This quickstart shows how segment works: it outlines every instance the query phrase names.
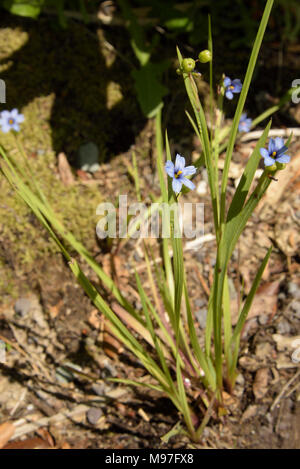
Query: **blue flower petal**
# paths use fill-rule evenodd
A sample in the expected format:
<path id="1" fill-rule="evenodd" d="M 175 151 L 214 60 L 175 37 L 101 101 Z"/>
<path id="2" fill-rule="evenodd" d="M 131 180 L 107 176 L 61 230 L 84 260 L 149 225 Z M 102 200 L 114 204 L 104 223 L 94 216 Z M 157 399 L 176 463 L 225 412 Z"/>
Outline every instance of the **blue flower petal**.
<path id="1" fill-rule="evenodd" d="M 166 172 L 170 177 L 174 177 L 174 165 L 172 161 L 168 160 L 165 164 L 165 170 Z"/>
<path id="2" fill-rule="evenodd" d="M 183 157 L 179 154 L 176 155 L 175 166 L 175 172 L 182 171 L 183 171 L 185 164 L 185 158 Z"/>
<path id="3" fill-rule="evenodd" d="M 5 133 L 9 132 L 11 128 L 9 124 L 5 123 L 6 124 L 2 124 L 2 132 Z"/>
<path id="4" fill-rule="evenodd" d="M 14 123 L 11 127 L 14 131 L 19 132 L 20 128 L 18 124 L 16 123 Z"/>
<path id="5" fill-rule="evenodd" d="M 179 179 L 173 178 L 172 183 L 172 188 L 175 193 L 178 194 L 181 190 L 183 182 L 182 179 Z"/>
<path id="6" fill-rule="evenodd" d="M 188 176 L 192 175 L 196 173 L 196 169 L 195 167 L 191 165 L 192 166 L 188 166 L 183 169 L 183 176 Z"/>
<path id="7" fill-rule="evenodd" d="M 268 149 L 270 156 L 275 150 L 276 152 L 275 144 L 275 140 L 272 138 L 270 138 L 269 145 L 268 144 Z"/>
<path id="8" fill-rule="evenodd" d="M 276 159 L 276 162 L 283 163 L 289 163 L 290 161 L 290 156 L 285 154 Z"/>
<path id="9" fill-rule="evenodd" d="M 264 159 L 269 158 L 269 152 L 264 148 L 260 148 L 260 153 L 261 155 Z M 273 162 L 274 164 L 274 159 Z"/>
<path id="10" fill-rule="evenodd" d="M 5 110 L 1 112 L 1 118 L 4 119 L 9 119 L 10 115 L 10 112 L 6 110 Z"/>
<path id="11" fill-rule="evenodd" d="M 275 140 L 275 150 L 277 151 L 281 149 L 284 145 L 284 140 L 282 138 L 278 137 L 276 137 Z"/>
<path id="12" fill-rule="evenodd" d="M 24 120 L 25 119 L 23 114 L 18 114 L 15 118 L 17 123 L 22 123 Z"/>
<path id="13" fill-rule="evenodd" d="M 229 77 L 225 77 L 224 81 L 223 83 L 225 87 L 227 87 L 231 85 L 231 79 Z"/>
<path id="14" fill-rule="evenodd" d="M 233 93 L 229 90 L 227 90 L 225 94 L 227 98 L 227 99 L 232 100 L 233 98 Z"/>
<path id="15" fill-rule="evenodd" d="M 264 165 L 267 166 L 271 166 L 275 164 L 275 160 L 269 156 L 265 158 L 264 159 Z"/>
<path id="16" fill-rule="evenodd" d="M 277 156 L 278 158 L 284 154 L 288 149 L 284 144 L 277 152 Z"/>
<path id="17" fill-rule="evenodd" d="M 193 182 L 188 179 L 184 177 L 182 180 L 182 183 L 191 190 L 194 190 L 195 188 L 195 186 Z"/>
<path id="18" fill-rule="evenodd" d="M 232 82 L 233 87 L 234 85 L 233 93 L 240 93 L 240 92 L 242 88 L 242 84 L 240 79 L 234 79 Z"/>

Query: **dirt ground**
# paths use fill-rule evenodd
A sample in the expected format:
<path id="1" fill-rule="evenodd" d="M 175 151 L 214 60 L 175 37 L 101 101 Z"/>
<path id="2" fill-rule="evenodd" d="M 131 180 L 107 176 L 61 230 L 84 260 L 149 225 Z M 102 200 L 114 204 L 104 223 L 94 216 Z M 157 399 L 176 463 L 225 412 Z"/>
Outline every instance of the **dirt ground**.
<path id="1" fill-rule="evenodd" d="M 198 445 L 179 435 L 164 437 L 179 421 L 177 411 L 167 399 L 153 391 L 142 391 L 111 382 L 109 378 L 145 379 L 146 374 L 140 363 L 109 334 L 107 324 L 75 282 L 69 268 L 32 215 L 18 203 L 1 177 L 0 214 L 1 293 L 0 318 L 0 338 L 7 343 L 6 360 L 0 364 L 0 424 L 7 423 L 5 430 L 0 426 L 0 440 L 8 448 L 166 448 L 300 448 L 300 357 L 297 351 L 300 341 L 300 234 L 300 151 L 299 136 L 295 136 L 289 150 L 293 161 L 279 174 L 255 212 L 241 238 L 230 265 L 230 288 L 233 316 L 237 313 L 239 292 L 242 284 L 246 294 L 270 243 L 275 246 L 243 332 L 238 368 L 240 372 L 234 394 L 223 393 L 228 414 L 222 418 L 212 417 Z M 141 243 L 131 240 L 115 254 L 115 246 L 96 239 L 95 232 L 97 202 L 114 200 L 125 189 L 130 201 L 135 201 L 135 189 L 128 167 L 133 149 L 137 157 L 143 201 L 150 202 L 149 192 L 159 196 L 159 183 L 155 168 L 155 137 L 153 124 L 142 117 L 135 99 L 128 70 L 117 54 L 107 49 L 107 41 L 130 58 L 128 39 L 124 31 L 114 35 L 105 28 L 82 34 L 83 26 L 71 25 L 67 33 L 56 31 L 56 46 L 68 37 L 66 57 L 73 72 L 65 76 L 64 56 L 52 52 L 53 25 L 20 20 L 7 15 L 0 28 L 0 71 L 13 90 L 8 101 L 23 110 L 26 118 L 22 139 L 34 171 L 40 178 L 53 206 L 66 224 L 89 249 L 106 271 L 110 273 L 110 262 L 114 262 L 117 282 L 122 292 L 134 300 L 136 309 L 142 307 L 134 291 L 134 267 L 138 268 L 142 275 L 146 268 Z M 282 70 L 277 61 L 281 54 L 281 45 L 274 41 L 262 48 L 261 61 L 265 66 L 255 76 L 256 91 L 251 90 L 249 109 L 254 116 L 273 103 L 290 85 L 299 66 L 296 46 L 287 49 L 284 64 L 289 71 L 281 82 Z M 214 241 L 208 238 L 197 251 L 185 246 L 185 261 L 190 295 L 200 340 L 204 327 L 208 296 L 211 286 L 214 262 Z M 179 87 L 175 72 L 169 85 L 174 94 L 166 100 L 164 124 L 168 126 L 172 153 L 179 152 L 194 161 L 199 154 L 199 143 L 188 130 L 182 130 L 184 91 L 174 91 Z M 77 147 L 86 140 L 97 143 L 102 157 L 100 169 L 92 176 L 74 167 Z M 187 201 L 205 203 L 205 235 L 212 233 L 212 214 L 210 209 L 206 170 L 200 169 L 195 178 L 196 190 L 184 196 Z M 254 136 L 237 143 L 230 171 L 229 200 L 256 141 Z M 273 118 L 273 130 L 300 126 L 300 105 L 289 104 Z M 57 159 L 60 152 L 64 152 L 73 168 L 74 183 L 68 188 Z M 76 86 L 82 72 L 91 77 L 90 90 L 83 104 Z M 275 91 L 266 77 L 274 77 L 274 68 L 282 88 Z M 83 263 L 84 272 L 97 284 L 97 279 L 89 267 Z M 49 61 L 59 72 L 47 75 Z M 13 152 L 13 144 L 7 136 L 4 146 Z M 92 65 L 96 48 L 100 58 L 96 66 Z M 26 70 L 31 79 L 20 80 Z M 234 54 L 229 50 L 227 59 L 229 64 Z M 95 92 L 101 96 L 95 108 Z M 70 54 L 77 54 L 78 60 L 71 60 Z M 40 76 L 33 73 L 38 66 Z M 12 433 L 5 441 L 5 432 Z"/>

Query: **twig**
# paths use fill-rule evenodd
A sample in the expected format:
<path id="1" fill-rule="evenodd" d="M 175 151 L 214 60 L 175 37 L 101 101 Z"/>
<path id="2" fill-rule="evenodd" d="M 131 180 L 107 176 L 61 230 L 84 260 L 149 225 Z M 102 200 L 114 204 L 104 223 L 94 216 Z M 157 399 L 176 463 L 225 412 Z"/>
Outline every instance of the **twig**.
<path id="1" fill-rule="evenodd" d="M 295 136 L 300 136 L 300 128 L 296 127 L 298 128 L 275 129 L 271 129 L 269 132 L 268 136 L 271 137 L 289 137 L 289 135 L 293 132 L 294 137 Z M 250 132 L 249 132 L 242 136 L 240 140 L 242 142 L 246 142 L 252 140 L 257 140 L 262 136 L 263 132 L 264 131 L 258 130 Z"/>
<path id="2" fill-rule="evenodd" d="M 281 399 L 284 395 L 286 391 L 289 387 L 297 378 L 300 374 L 300 370 L 298 370 L 294 376 L 284 385 L 281 391 L 275 399 L 270 409 L 271 413 L 273 411 L 278 404 Z"/>

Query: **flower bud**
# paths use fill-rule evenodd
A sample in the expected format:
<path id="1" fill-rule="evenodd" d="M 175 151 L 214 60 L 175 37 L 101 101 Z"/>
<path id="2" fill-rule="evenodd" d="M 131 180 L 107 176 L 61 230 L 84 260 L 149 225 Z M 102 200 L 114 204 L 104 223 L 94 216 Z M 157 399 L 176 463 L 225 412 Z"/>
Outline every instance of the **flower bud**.
<path id="1" fill-rule="evenodd" d="M 182 62 L 182 67 L 184 72 L 189 73 L 193 71 L 195 67 L 195 60 L 194 60 L 191 58 L 184 58 Z"/>
<path id="2" fill-rule="evenodd" d="M 177 68 L 176 71 L 177 75 L 181 75 L 182 73 L 181 69 L 179 68 Z"/>
<path id="3" fill-rule="evenodd" d="M 208 50 L 204 50 L 199 53 L 198 58 L 201 63 L 206 63 L 211 61 L 212 59 L 212 55 L 210 51 Z"/>
<path id="4" fill-rule="evenodd" d="M 274 163 L 274 164 L 270 166 L 266 166 L 265 169 L 267 171 L 272 172 L 277 170 L 278 169 L 277 167 L 277 163 Z"/>
<path id="5" fill-rule="evenodd" d="M 276 162 L 276 169 L 278 170 L 282 170 L 287 166 L 285 165 L 287 164 L 283 163 Z"/>

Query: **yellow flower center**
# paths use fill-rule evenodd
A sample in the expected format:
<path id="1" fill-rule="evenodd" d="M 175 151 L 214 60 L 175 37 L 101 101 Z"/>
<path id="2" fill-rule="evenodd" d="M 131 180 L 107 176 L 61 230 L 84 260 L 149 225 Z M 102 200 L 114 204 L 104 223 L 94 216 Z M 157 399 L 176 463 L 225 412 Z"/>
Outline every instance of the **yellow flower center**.
<path id="1" fill-rule="evenodd" d="M 10 118 L 9 121 L 8 121 L 11 126 L 14 122 L 14 120 Z"/>
<path id="2" fill-rule="evenodd" d="M 272 157 L 275 158 L 276 156 L 276 151 L 273 151 L 272 153 Z"/>
<path id="3" fill-rule="evenodd" d="M 182 171 L 180 170 L 175 173 L 175 178 L 177 178 L 181 175 L 179 174 L 182 174 Z"/>
<path id="4" fill-rule="evenodd" d="M 235 86 L 231 85 L 230 84 L 229 89 L 233 89 L 232 90 L 235 88 L 233 87 Z"/>

